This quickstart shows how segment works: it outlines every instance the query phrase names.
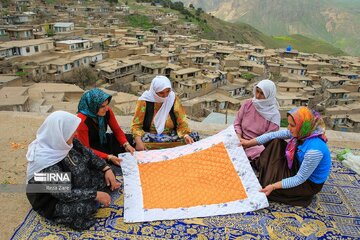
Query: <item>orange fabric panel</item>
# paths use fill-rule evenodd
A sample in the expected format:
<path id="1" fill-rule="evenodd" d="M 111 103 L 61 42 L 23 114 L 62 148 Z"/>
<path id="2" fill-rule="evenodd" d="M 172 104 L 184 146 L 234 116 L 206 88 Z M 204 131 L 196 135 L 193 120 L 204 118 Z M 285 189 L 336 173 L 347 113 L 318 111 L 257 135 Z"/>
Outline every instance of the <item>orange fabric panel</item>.
<path id="1" fill-rule="evenodd" d="M 237 174 L 223 143 L 219 143 L 207 149 L 183 156 L 171 160 L 151 163 L 139 164 L 140 177 L 142 186 L 144 209 L 161 208 L 175 208 L 190 207 L 202 205 L 216 204 L 245 199 L 247 195 L 240 178 Z"/>

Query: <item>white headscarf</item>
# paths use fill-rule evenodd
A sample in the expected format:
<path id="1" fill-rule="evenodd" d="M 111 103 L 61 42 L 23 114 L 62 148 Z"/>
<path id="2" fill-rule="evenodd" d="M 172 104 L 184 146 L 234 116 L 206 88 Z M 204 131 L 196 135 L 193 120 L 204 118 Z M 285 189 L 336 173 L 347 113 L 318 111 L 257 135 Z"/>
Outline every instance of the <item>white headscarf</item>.
<path id="1" fill-rule="evenodd" d="M 165 124 L 169 113 L 174 103 L 175 99 L 175 93 L 171 90 L 169 94 L 166 98 L 159 97 L 156 93 L 168 88 L 172 89 L 170 80 L 167 77 L 163 76 L 156 76 L 152 81 L 149 90 L 145 91 L 139 99 L 140 100 L 145 100 L 145 101 L 162 103 L 161 107 L 155 116 L 154 120 L 154 124 L 158 134 L 161 134 L 164 130 Z"/>
<path id="2" fill-rule="evenodd" d="M 280 119 L 281 119 L 279 111 L 279 105 L 276 99 L 276 88 L 275 83 L 268 79 L 260 81 L 257 85 L 255 85 L 253 90 L 254 96 L 252 100 L 253 103 L 258 113 L 267 120 L 272 122 L 279 126 L 280 126 Z M 256 87 L 260 88 L 264 94 L 265 98 L 266 99 L 256 99 Z"/>
<path id="3" fill-rule="evenodd" d="M 42 170 L 59 162 L 65 158 L 73 146 L 73 144 L 69 145 L 66 143 L 76 130 L 82 120 L 78 117 L 65 111 L 55 111 L 48 116 L 37 132 L 35 140 L 29 145 L 26 157 L 28 161 L 27 172 L 27 182 L 35 175 L 33 174 Z"/>

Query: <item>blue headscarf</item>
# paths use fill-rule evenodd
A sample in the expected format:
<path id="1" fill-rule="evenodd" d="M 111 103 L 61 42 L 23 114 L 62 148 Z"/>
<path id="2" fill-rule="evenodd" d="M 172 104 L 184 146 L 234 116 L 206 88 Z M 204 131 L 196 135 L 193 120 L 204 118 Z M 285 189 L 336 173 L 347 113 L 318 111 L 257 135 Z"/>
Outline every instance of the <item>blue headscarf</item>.
<path id="1" fill-rule="evenodd" d="M 101 116 L 98 116 L 97 114 L 101 106 L 106 100 L 111 101 L 112 96 L 99 89 L 95 88 L 91 90 L 90 90 L 83 94 L 80 100 L 78 107 L 78 112 L 79 112 L 87 116 L 97 120 L 99 128 L 99 134 L 100 142 L 102 145 L 107 142 L 106 141 L 106 133 L 107 127 L 105 123 L 105 117 Z"/>

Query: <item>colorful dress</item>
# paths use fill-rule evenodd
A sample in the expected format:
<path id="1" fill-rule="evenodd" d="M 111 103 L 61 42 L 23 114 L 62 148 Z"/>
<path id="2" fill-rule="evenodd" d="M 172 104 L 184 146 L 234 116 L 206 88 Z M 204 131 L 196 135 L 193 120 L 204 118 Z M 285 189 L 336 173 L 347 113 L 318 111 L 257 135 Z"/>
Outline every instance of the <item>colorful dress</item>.
<path id="1" fill-rule="evenodd" d="M 154 111 L 153 120 L 151 121 L 150 130 L 148 133 L 143 130 L 144 121 L 146 112 L 146 101 L 142 100 L 138 100 L 134 116 L 132 123 L 131 130 L 134 138 L 138 136 L 142 137 L 142 141 L 145 143 L 157 142 L 160 143 L 172 142 L 173 143 L 180 143 L 185 135 L 188 134 L 196 141 L 200 139 L 196 132 L 191 132 L 191 131 L 187 122 L 186 115 L 185 111 L 181 103 L 180 99 L 176 96 L 173 108 L 176 120 L 176 130 L 174 124 L 169 114 L 165 123 L 164 132 L 158 135 L 154 123 L 154 117 L 161 107 L 161 103 L 154 102 Z"/>
<path id="2" fill-rule="evenodd" d="M 103 160 L 98 157 L 90 150 L 82 145 L 79 140 L 74 139 L 72 148 L 64 159 L 56 164 L 48 167 L 40 171 L 42 173 L 54 173 L 71 172 L 71 192 L 63 193 L 59 192 L 43 193 L 27 193 L 28 199 L 34 210 L 41 215 L 58 224 L 63 224 L 77 230 L 83 230 L 93 226 L 95 222 L 94 215 L 97 211 L 99 207 L 99 203 L 95 199 L 98 191 L 111 192 L 106 186 L 103 170 L 107 165 Z M 29 181 L 28 184 L 39 184 L 32 177 Z"/>

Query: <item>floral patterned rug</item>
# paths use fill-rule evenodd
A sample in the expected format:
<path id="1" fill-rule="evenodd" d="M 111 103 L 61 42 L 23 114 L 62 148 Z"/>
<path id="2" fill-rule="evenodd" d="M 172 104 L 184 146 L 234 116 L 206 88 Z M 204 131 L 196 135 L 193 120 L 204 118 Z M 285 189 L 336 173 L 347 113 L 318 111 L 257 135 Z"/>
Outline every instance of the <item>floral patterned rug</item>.
<path id="1" fill-rule="evenodd" d="M 330 177 L 321 191 L 308 208 L 296 207 L 274 203 L 270 203 L 270 207 L 255 212 L 243 213 L 229 215 L 179 220 L 158 221 L 130 224 L 125 224 L 123 220 L 123 195 L 121 191 L 114 194 L 116 199 L 110 208 L 99 209 L 96 225 L 87 231 L 77 232 L 59 225 L 54 225 L 31 210 L 23 222 L 14 233 L 12 239 L 145 239 L 276 239 L 332 239 L 337 238 L 360 239 L 360 176 L 354 172 L 344 167 L 336 159 L 335 152 L 342 150 L 338 148 L 332 148 L 333 160 L 333 167 Z M 357 155 L 360 151 L 352 150 Z M 122 177 L 117 178 L 122 182 Z"/>

